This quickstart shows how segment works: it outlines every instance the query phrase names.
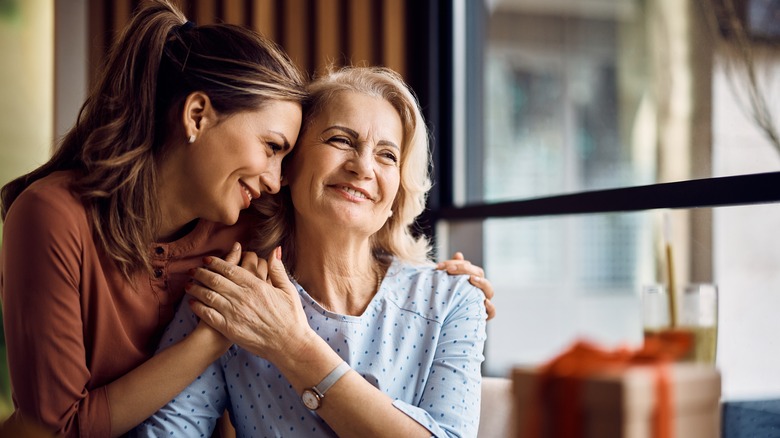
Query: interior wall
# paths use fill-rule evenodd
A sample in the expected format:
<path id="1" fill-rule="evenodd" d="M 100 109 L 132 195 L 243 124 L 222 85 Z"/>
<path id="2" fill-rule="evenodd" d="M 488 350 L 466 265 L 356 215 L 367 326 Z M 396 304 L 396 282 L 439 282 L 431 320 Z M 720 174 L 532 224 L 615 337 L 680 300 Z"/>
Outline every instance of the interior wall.
<path id="1" fill-rule="evenodd" d="M 0 51 L 3 57 L 0 72 L 0 186 L 13 178 L 36 167 L 48 158 L 53 138 L 53 55 L 54 39 L 53 34 L 54 0 L 8 0 L 0 11 Z"/>

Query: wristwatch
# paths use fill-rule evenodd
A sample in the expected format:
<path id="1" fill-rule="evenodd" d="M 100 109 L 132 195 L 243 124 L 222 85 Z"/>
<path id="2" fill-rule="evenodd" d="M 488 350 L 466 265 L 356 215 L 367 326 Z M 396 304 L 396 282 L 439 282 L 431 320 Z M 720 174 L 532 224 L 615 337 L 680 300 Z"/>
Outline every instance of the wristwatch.
<path id="1" fill-rule="evenodd" d="M 301 398 L 304 405 L 310 410 L 316 410 L 320 408 L 322 404 L 322 400 L 329 389 L 345 374 L 351 369 L 346 362 L 343 362 L 327 375 L 320 383 L 313 387 L 304 389 Z"/>

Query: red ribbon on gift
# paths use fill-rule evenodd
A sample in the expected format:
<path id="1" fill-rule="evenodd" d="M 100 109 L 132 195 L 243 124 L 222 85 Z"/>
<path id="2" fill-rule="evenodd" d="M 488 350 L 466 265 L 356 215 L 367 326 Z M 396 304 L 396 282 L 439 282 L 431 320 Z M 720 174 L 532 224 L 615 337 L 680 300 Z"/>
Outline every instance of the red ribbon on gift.
<path id="1" fill-rule="evenodd" d="M 656 404 L 653 416 L 653 438 L 671 438 L 673 434 L 673 407 L 668 365 L 683 356 L 692 346 L 691 333 L 682 331 L 668 330 L 646 338 L 644 345 L 639 349 L 620 348 L 613 350 L 606 350 L 586 341 L 578 341 L 558 356 L 539 368 L 536 390 L 536 402 L 531 405 L 530 420 L 527 424 L 527 436 L 532 438 L 541 437 L 545 406 L 550 406 L 555 414 L 555 421 L 548 421 L 550 438 L 576 438 L 584 436 L 583 410 L 581 408 L 581 384 L 584 379 L 599 373 L 624 370 L 633 365 L 650 365 L 656 368 Z"/>

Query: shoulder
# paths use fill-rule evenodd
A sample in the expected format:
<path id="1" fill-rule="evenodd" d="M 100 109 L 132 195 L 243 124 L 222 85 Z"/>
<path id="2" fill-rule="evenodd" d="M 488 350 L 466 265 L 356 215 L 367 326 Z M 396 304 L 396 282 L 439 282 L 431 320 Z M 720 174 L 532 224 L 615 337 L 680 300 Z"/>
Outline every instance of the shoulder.
<path id="1" fill-rule="evenodd" d="M 438 270 L 432 265 L 413 264 L 395 258 L 385 277 L 384 284 L 387 288 L 387 298 L 398 306 L 432 320 L 441 320 L 458 308 L 469 303 L 480 303 L 484 302 L 484 296 L 480 290 L 469 283 L 467 275 L 449 275 L 446 271 Z"/>
<path id="2" fill-rule="evenodd" d="M 18 226 L 22 228 L 33 228 L 52 231 L 77 224 L 87 224 L 86 211 L 82 202 L 70 188 L 74 178 L 72 172 L 55 172 L 31 184 L 19 195 L 8 210 L 4 228 Z"/>

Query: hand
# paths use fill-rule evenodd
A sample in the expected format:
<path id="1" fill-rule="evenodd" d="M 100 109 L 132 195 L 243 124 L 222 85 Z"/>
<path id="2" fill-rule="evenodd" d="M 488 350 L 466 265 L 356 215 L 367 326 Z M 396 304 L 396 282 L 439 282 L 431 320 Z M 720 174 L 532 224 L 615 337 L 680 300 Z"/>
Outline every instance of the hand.
<path id="1" fill-rule="evenodd" d="M 281 260 L 281 248 L 277 248 L 267 261 L 259 258 L 254 252 L 244 252 L 240 267 L 216 257 L 208 257 L 204 259 L 205 266 L 194 270 L 193 277 L 195 281 L 188 286 L 188 292 L 197 299 L 190 302 L 194 313 L 233 342 L 251 352 L 274 362 L 281 355 L 294 355 L 305 350 L 315 336 L 308 324 L 297 291 L 288 278 Z"/>
<path id="2" fill-rule="evenodd" d="M 202 332 L 214 338 L 214 342 L 221 342 L 223 345 L 223 350 L 227 351 L 232 344 L 232 342 L 211 326 L 201 319 L 193 332 Z M 236 242 L 231 249 L 231 250 L 225 257 L 225 262 L 233 264 L 237 264 L 240 262 L 242 253 L 240 243 Z"/>
<path id="3" fill-rule="evenodd" d="M 446 270 L 448 274 L 454 275 L 458 275 L 462 274 L 470 276 L 469 280 L 471 284 L 482 290 L 486 298 L 485 303 L 488 321 L 496 315 L 496 309 L 494 305 L 491 301 L 494 295 L 494 291 L 492 285 L 489 280 L 485 278 L 484 270 L 480 267 L 472 264 L 470 261 L 466 260 L 461 252 L 456 252 L 452 259 L 443 262 L 437 263 L 437 269 Z"/>

